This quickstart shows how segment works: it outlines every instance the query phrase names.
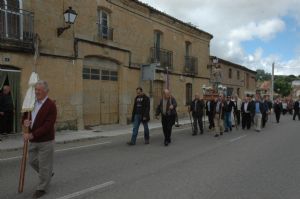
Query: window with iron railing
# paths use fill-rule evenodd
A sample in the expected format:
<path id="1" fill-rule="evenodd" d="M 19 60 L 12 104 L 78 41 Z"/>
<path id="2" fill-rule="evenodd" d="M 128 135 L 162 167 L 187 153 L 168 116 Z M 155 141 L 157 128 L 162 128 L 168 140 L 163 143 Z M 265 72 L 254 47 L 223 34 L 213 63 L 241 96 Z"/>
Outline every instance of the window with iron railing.
<path id="1" fill-rule="evenodd" d="M 198 74 L 198 59 L 195 57 L 189 56 L 185 56 L 185 62 L 184 73 L 195 74 L 193 75 Z"/>
<path id="2" fill-rule="evenodd" d="M 34 23 L 34 16 L 31 12 L 20 9 L 19 1 L 7 1 L 6 5 L 3 0 L 0 0 L 0 38 L 1 40 L 0 46 L 11 47 L 23 47 L 33 49 L 34 27 L 33 29 Z M 1 44 L 5 44 L 3 46 Z"/>
<path id="3" fill-rule="evenodd" d="M 150 54 L 151 62 L 154 63 L 160 63 L 160 66 L 158 67 L 166 69 L 168 67 L 169 70 L 172 70 L 173 68 L 173 52 L 168 50 L 163 49 L 155 47 L 151 47 L 153 48 L 150 48 Z"/>

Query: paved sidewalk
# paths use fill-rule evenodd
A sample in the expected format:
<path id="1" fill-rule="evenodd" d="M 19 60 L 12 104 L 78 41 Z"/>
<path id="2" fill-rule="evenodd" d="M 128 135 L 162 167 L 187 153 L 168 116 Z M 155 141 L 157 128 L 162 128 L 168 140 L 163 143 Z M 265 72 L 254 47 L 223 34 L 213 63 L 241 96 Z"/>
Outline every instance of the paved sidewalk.
<path id="1" fill-rule="evenodd" d="M 66 131 L 56 132 L 56 137 L 55 139 L 56 143 L 66 143 L 100 138 L 112 137 L 121 135 L 132 134 L 132 125 L 115 125 L 111 125 L 99 126 L 94 127 L 90 130 L 70 131 Z M 15 134 L 11 135 L 2 137 L 2 141 L 0 141 L 0 151 L 9 151 L 18 150 L 23 147 L 23 140 L 21 134 Z M 150 130 L 161 128 L 161 124 L 160 120 L 154 120 L 148 123 L 149 129 Z M 179 125 L 190 125 L 190 118 L 183 118 L 179 120 Z M 143 132 L 143 127 L 141 124 L 139 132 Z"/>

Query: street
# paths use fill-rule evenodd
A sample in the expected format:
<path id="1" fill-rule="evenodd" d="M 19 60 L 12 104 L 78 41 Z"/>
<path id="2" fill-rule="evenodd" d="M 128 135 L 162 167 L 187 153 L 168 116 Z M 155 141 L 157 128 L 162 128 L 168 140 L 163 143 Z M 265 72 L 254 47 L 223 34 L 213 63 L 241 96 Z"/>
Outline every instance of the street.
<path id="1" fill-rule="evenodd" d="M 56 145 L 54 168 L 55 173 L 49 190 L 43 198 L 48 199 L 68 199 L 72 198 L 107 199 L 250 199 L 298 199 L 300 195 L 300 121 L 293 121 L 290 115 L 282 116 L 280 125 L 275 123 L 274 117 L 261 132 L 256 132 L 252 129 L 248 131 L 234 128 L 232 132 L 217 138 L 213 137 L 214 133 L 206 131 L 204 135 L 191 136 L 191 129 L 189 125 L 178 128 L 174 127 L 172 142 L 168 147 L 163 146 L 163 137 L 160 129 L 151 132 L 150 145 L 144 145 L 142 136 L 138 141 L 136 146 L 127 146 L 125 142 L 129 140 L 129 135 L 98 139 L 81 142 Z M 1 152 L 0 159 L 0 199 L 31 198 L 37 182 L 37 174 L 27 165 L 24 193 L 17 194 L 20 158 L 20 151 L 15 152 Z"/>

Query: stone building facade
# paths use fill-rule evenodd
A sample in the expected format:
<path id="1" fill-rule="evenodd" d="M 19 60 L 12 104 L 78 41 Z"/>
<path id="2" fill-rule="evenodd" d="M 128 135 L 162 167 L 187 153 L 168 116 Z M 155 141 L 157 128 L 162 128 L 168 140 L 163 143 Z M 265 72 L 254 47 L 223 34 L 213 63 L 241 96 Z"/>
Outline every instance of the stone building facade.
<path id="1" fill-rule="evenodd" d="M 246 67 L 239 65 L 223 59 L 214 56 L 210 56 L 210 63 L 209 67 L 210 69 L 216 65 L 218 65 L 220 68 L 222 76 L 221 79 L 221 84 L 226 87 L 227 87 L 227 94 L 230 95 L 234 95 L 236 94 L 241 98 L 248 94 L 254 95 L 256 92 L 256 81 L 255 77 L 256 75 L 256 71 L 251 70 Z M 217 59 L 217 62 L 212 61 Z"/>
<path id="2" fill-rule="evenodd" d="M 126 124 L 130 120 L 133 102 L 136 87 L 142 86 L 147 94 L 151 96 L 152 112 L 157 104 L 163 88 L 169 87 L 172 93 L 177 100 L 179 116 L 186 114 L 186 105 L 191 99 L 194 92 L 201 92 L 202 84 L 208 84 L 210 76 L 208 67 L 209 63 L 210 43 L 212 35 L 157 10 L 136 0 L 87 0 L 83 1 L 71 0 L 55 0 L 49 1 L 27 0 L 0 0 L 0 74 L 18 74 L 14 79 L 15 88 L 12 92 L 18 92 L 15 101 L 16 113 L 20 113 L 20 105 L 26 92 L 28 79 L 33 70 L 39 74 L 40 79 L 47 80 L 50 86 L 50 98 L 54 99 L 58 108 L 57 129 L 81 129 L 87 126 L 116 123 Z M 67 27 L 63 14 L 70 7 L 78 13 L 75 23 L 58 36 L 56 31 L 60 27 Z M 141 67 L 153 63 L 158 63 L 154 81 L 143 81 L 141 77 Z M 7 75 L 0 84 L 11 84 L 12 80 Z M 39 55 L 35 62 L 34 53 L 38 45 Z"/>

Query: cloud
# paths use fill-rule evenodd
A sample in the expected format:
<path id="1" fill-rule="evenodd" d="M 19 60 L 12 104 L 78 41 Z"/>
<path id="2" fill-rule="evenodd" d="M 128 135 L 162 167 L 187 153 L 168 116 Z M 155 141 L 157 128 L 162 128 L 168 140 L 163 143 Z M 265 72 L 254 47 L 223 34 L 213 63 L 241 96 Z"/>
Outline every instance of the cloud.
<path id="1" fill-rule="evenodd" d="M 299 23 L 295 25 L 300 27 L 300 0 L 267 0 L 263 1 L 259 0 L 241 0 L 237 1 L 219 0 L 191 0 L 187 1 L 181 0 L 140 0 L 149 4 L 158 9 L 186 22 L 190 22 L 199 28 L 214 35 L 211 45 L 211 53 L 215 55 L 236 63 L 241 64 L 253 69 L 260 68 L 266 68 L 270 73 L 270 64 L 274 61 L 281 64 L 279 65 L 288 69 L 282 72 L 290 71 L 287 67 L 300 67 L 298 59 L 288 60 L 284 60 L 279 53 L 276 55 L 264 55 L 262 47 L 258 47 L 252 54 L 246 53 L 242 46 L 242 42 L 247 41 L 251 41 L 257 39 L 266 42 L 270 42 L 279 33 L 285 30 L 286 26 L 283 17 L 288 15 Z M 299 70 L 296 71 L 300 74 Z"/>

